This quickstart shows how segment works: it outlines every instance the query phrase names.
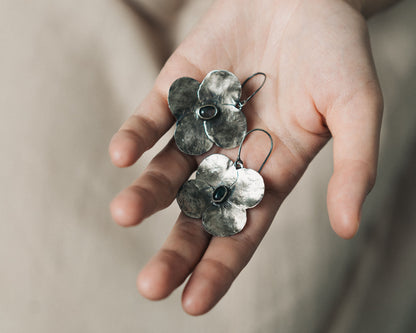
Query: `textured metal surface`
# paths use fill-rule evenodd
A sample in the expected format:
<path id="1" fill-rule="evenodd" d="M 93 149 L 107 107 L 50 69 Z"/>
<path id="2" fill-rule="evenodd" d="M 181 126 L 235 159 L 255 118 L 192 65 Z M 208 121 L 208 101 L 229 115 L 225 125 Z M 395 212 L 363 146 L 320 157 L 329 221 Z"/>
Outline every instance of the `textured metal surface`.
<path id="1" fill-rule="evenodd" d="M 171 111 L 177 120 L 181 118 L 185 113 L 191 113 L 198 101 L 197 92 L 199 88 L 200 84 L 197 80 L 187 77 L 183 77 L 174 81 L 169 90 L 168 100 L 168 104 Z"/>
<path id="2" fill-rule="evenodd" d="M 198 95 L 199 99 L 202 104 L 210 104 L 213 102 L 217 104 L 228 104 L 235 105 L 239 102 L 241 95 L 241 84 L 236 76 L 232 73 L 228 71 L 222 70 L 214 70 L 207 74 L 207 75 L 201 84 L 198 91 Z"/>
<path id="3" fill-rule="evenodd" d="M 221 154 L 212 154 L 204 159 L 200 164 L 197 170 L 196 175 L 196 179 L 204 182 L 210 185 L 214 189 L 222 185 L 230 187 L 236 182 L 237 178 L 237 171 L 233 164 L 233 161 L 226 156 Z"/>
<path id="4" fill-rule="evenodd" d="M 210 150 L 214 143 L 207 137 L 205 133 L 204 122 L 198 118 L 195 112 L 186 114 L 178 123 L 174 135 L 175 141 L 179 149 L 186 154 L 191 155 L 200 155 Z"/>
<path id="5" fill-rule="evenodd" d="M 228 149 L 236 147 L 240 145 L 247 131 L 247 123 L 245 115 L 238 109 L 232 106 L 225 105 L 221 105 L 218 115 L 214 118 L 204 123 L 206 133 L 209 139 L 213 141 L 218 146 L 222 148 Z"/>
<path id="6" fill-rule="evenodd" d="M 244 114 L 235 106 L 240 105 L 241 89 L 241 85 L 237 77 L 233 74 L 227 71 L 221 70 L 216 70 L 209 73 L 200 85 L 198 81 L 185 77 L 177 79 L 171 86 L 169 91 L 168 102 L 171 111 L 177 120 L 177 128 L 175 134 L 175 140 L 180 150 L 185 153 L 191 155 L 200 155 L 211 149 L 213 142 L 220 147 L 228 149 L 236 147 L 241 143 L 243 138 L 247 131 L 247 123 Z M 209 106 L 215 108 L 215 113 L 208 115 L 208 109 L 206 109 L 207 117 L 203 116 L 200 111 Z"/>
<path id="7" fill-rule="evenodd" d="M 177 201 L 180 208 L 184 213 L 186 215 L 193 218 L 202 218 L 202 213 L 210 203 L 210 196 L 212 189 L 203 182 L 195 180 L 191 180 L 184 183 L 178 193 L 177 197 Z"/>
<path id="8" fill-rule="evenodd" d="M 250 169 L 242 168 L 238 170 L 238 177 L 237 181 L 234 186 L 232 195 L 230 196 L 229 201 L 237 205 L 240 205 L 246 208 L 252 208 L 256 206 L 262 199 L 264 194 L 265 188 L 264 180 L 260 174 L 254 170 Z"/>
<path id="9" fill-rule="evenodd" d="M 253 170 L 244 168 L 236 169 L 234 162 L 224 155 L 220 154 L 213 154 L 203 160 L 197 170 L 195 180 L 190 180 L 185 183 L 178 192 L 177 199 L 179 205 L 184 214 L 190 217 L 197 218 L 202 218 L 202 223 L 206 231 L 215 236 L 231 236 L 241 231 L 244 227 L 246 223 L 246 209 L 254 207 L 262 200 L 265 188 L 263 179 L 260 174 Z M 216 200 L 216 194 L 225 186 L 229 192 L 219 200 Z"/>
<path id="10" fill-rule="evenodd" d="M 231 236 L 243 230 L 246 223 L 247 218 L 245 209 L 241 207 L 228 203 L 229 204 L 214 206 L 215 205 L 208 206 L 206 210 L 202 213 L 202 224 L 205 230 L 212 235 L 219 237 L 224 237 Z"/>

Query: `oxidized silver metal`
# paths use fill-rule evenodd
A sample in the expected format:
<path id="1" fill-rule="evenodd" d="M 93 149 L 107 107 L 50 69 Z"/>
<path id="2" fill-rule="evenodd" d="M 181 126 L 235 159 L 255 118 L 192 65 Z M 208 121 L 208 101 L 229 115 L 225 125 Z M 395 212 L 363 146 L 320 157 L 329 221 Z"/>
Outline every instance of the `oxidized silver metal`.
<path id="1" fill-rule="evenodd" d="M 205 230 L 213 236 L 231 236 L 243 230 L 247 220 L 246 209 L 255 207 L 262 199 L 264 195 L 265 185 L 262 177 L 257 171 L 243 167 L 238 168 L 241 164 L 241 159 L 239 164 L 235 163 L 226 156 L 221 154 L 214 154 L 204 158 L 197 170 L 195 180 L 189 180 L 183 184 L 177 195 L 177 201 L 184 214 L 193 218 L 202 218 L 202 224 Z"/>
<path id="2" fill-rule="evenodd" d="M 237 77 L 231 72 L 224 70 L 214 70 L 209 73 L 201 83 L 189 77 L 183 77 L 176 80 L 170 87 L 168 98 L 169 108 L 177 120 L 177 125 L 174 136 L 176 144 L 181 151 L 190 155 L 200 155 L 210 150 L 214 143 L 221 148 L 230 149 L 238 146 L 242 142 L 247 130 L 247 121 L 240 108 L 245 104 L 240 101 L 242 86 Z"/>

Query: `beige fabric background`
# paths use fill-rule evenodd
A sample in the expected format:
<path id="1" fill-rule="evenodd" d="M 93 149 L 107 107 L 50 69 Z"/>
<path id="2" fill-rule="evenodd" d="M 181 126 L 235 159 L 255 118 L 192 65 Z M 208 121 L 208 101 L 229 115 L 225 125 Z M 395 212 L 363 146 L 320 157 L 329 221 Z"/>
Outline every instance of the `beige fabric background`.
<path id="1" fill-rule="evenodd" d="M 137 228 L 123 229 L 112 223 L 107 206 L 113 195 L 133 180 L 162 143 L 129 170 L 118 170 L 109 163 L 107 145 L 111 136 L 148 91 L 166 57 L 189 30 L 210 2 L 202 0 L 186 1 L 149 0 L 126 3 L 114 0 L 63 1 L 43 0 L 0 0 L 0 149 L 1 153 L 0 174 L 0 333 L 29 332 L 370 332 L 416 332 L 416 176 L 416 20 L 416 2 L 408 0 L 373 19 L 370 24 L 374 54 L 386 100 L 378 183 L 367 204 L 361 230 L 355 240 L 345 241 L 337 238 L 330 228 L 325 207 L 326 187 L 332 168 L 330 145 L 323 150 L 283 206 L 269 232 L 253 259 L 218 306 L 206 316 L 195 318 L 185 315 L 180 306 L 180 289 L 166 300 L 156 303 L 145 300 L 136 292 L 135 281 L 138 271 L 161 244 L 173 223 L 178 209 L 175 205 L 149 219 Z"/>

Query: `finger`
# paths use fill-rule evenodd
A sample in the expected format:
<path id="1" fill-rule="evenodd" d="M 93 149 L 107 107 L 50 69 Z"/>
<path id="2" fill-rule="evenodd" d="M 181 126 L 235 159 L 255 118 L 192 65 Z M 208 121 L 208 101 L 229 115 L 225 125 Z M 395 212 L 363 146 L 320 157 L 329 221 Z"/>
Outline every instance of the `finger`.
<path id="1" fill-rule="evenodd" d="M 248 218 L 248 222 L 242 232 L 230 237 L 213 237 L 205 253 L 193 272 L 183 292 L 182 301 L 183 307 L 186 312 L 192 315 L 200 315 L 209 311 L 222 297 L 227 291 L 234 280 L 249 261 L 269 227 L 280 204 L 282 199 L 268 193 L 265 196 L 259 206 L 251 210 L 247 210 Z"/>
<path id="2" fill-rule="evenodd" d="M 174 122 L 174 118 L 169 111 L 166 100 L 166 94 L 156 86 L 147 96 L 135 112 L 126 121 L 114 135 L 111 140 L 109 148 L 110 157 L 114 165 L 121 167 L 126 167 L 132 165 L 146 150 L 150 149 L 171 126 Z"/>
<path id="3" fill-rule="evenodd" d="M 177 51 L 167 62 L 158 77 L 153 88 L 134 113 L 121 127 L 114 135 L 109 146 L 109 151 L 113 164 L 119 167 L 126 167 L 132 165 L 144 152 L 152 147 L 174 123 L 174 118 L 169 109 L 167 102 L 167 95 L 171 84 L 178 78 L 184 76 L 188 76 L 197 79 L 201 79 L 201 71 L 196 67 L 188 62 L 185 57 L 181 56 Z"/>
<path id="4" fill-rule="evenodd" d="M 167 239 L 161 249 L 148 263 L 139 274 L 137 284 L 139 292 L 145 297 L 152 300 L 159 300 L 167 297 L 175 289 L 182 284 L 185 279 L 192 271 L 200 259 L 209 243 L 210 237 L 203 229 L 199 220 L 193 219 L 181 214 Z"/>
<path id="5" fill-rule="evenodd" d="M 379 86 L 375 83 L 351 97 L 347 103 L 338 103 L 327 116 L 327 122 L 334 139 L 334 172 L 328 187 L 327 201 L 329 217 L 334 231 L 343 238 L 348 239 L 355 235 L 359 227 L 362 206 L 367 195 L 373 187 L 376 177 L 379 142 L 382 112 L 382 98 Z"/>
<path id="6" fill-rule="evenodd" d="M 132 226 L 137 224 L 147 217 L 160 210 L 168 206 L 174 199 L 178 190 L 196 167 L 196 162 L 192 158 L 181 153 L 172 140 L 150 163 L 141 176 L 130 186 L 119 193 L 110 204 L 110 208 L 113 219 L 119 224 L 123 226 Z"/>

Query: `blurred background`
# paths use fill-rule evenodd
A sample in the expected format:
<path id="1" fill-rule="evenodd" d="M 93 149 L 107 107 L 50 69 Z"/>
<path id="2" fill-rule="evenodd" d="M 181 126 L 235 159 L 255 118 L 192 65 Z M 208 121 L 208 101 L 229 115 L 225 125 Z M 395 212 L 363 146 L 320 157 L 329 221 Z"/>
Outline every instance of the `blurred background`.
<path id="1" fill-rule="evenodd" d="M 178 209 L 176 204 L 150 218 L 136 228 L 122 229 L 111 221 L 107 205 L 116 193 L 135 179 L 154 153 L 165 144 L 167 136 L 135 166 L 120 171 L 111 165 L 107 151 L 110 138 L 148 91 L 165 60 L 209 6 L 208 0 L 138 0 L 127 2 L 112 0 L 67 1 L 37 0 L 0 0 L 0 156 L 0 333 L 31 332 L 313 332 L 416 332 L 416 19 L 416 1 L 407 0 L 371 19 L 369 25 L 374 55 L 385 98 L 385 107 L 378 181 L 366 205 L 363 221 L 358 236 L 348 242 L 338 238 L 330 228 L 326 210 L 326 187 L 332 171 L 331 143 L 320 153 L 280 210 L 270 230 L 249 265 L 245 268 L 222 301 L 207 315 L 196 318 L 185 315 L 180 304 L 181 287 L 165 301 L 150 302 L 138 295 L 135 284 L 137 273 L 161 245 L 174 222 Z"/>

